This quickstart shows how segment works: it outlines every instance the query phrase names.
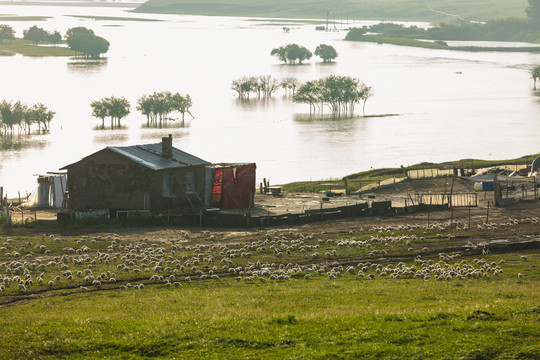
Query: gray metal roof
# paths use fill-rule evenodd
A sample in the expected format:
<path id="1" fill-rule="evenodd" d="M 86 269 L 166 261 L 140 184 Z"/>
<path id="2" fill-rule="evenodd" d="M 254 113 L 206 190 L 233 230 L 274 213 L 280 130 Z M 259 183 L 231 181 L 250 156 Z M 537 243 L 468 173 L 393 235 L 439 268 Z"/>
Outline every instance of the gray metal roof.
<path id="1" fill-rule="evenodd" d="M 180 150 L 172 147 L 173 159 L 167 159 L 161 156 L 162 143 L 157 143 L 155 144 L 138 145 L 122 147 L 117 147 L 109 146 L 108 149 L 117 153 L 129 159 L 155 171 L 169 169 L 193 166 L 209 165 L 210 163 L 206 161 Z"/>

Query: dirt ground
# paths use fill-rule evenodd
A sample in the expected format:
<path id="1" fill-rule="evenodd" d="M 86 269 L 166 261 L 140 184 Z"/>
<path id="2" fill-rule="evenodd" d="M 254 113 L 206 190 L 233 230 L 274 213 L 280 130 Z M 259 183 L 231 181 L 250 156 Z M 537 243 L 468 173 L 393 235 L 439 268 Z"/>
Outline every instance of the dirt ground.
<path id="1" fill-rule="evenodd" d="M 504 254 L 540 254 L 540 200 L 518 202 L 504 207 L 489 207 L 481 205 L 473 208 L 457 208 L 428 212 L 419 212 L 397 215 L 376 216 L 318 222 L 303 225 L 256 228 L 238 228 L 234 229 L 167 226 L 145 227 L 115 227 L 108 229 L 72 229 L 60 230 L 54 234 L 38 234 L 42 236 L 113 236 L 117 234 L 128 243 L 147 242 L 168 244 L 172 240 L 184 243 L 188 242 L 192 244 L 227 243 L 244 244 L 263 239 L 268 235 L 295 238 L 301 235 L 327 239 L 351 236 L 364 232 L 388 234 L 395 230 L 414 227 L 437 232 L 437 239 L 421 241 L 422 250 L 396 255 L 369 256 L 364 259 L 346 257 L 340 260 L 344 264 L 356 264 L 363 259 L 380 263 L 393 263 L 399 257 L 400 261 L 413 261 L 417 256 L 436 257 L 443 253 L 456 253 L 482 256 L 484 252 Z M 363 201 L 373 201 L 367 194 L 333 197 L 327 202 L 322 200 L 325 194 L 284 194 L 283 196 L 257 195 L 256 200 L 257 207 L 251 211 L 295 211 L 323 206 L 335 206 Z M 402 183 L 400 187 L 381 189 L 369 193 L 376 200 L 405 196 L 410 189 L 418 189 L 419 184 L 423 184 L 424 188 L 439 189 L 447 185 L 439 180 L 424 182 L 416 181 L 412 184 Z M 30 228 L 4 228 L 0 230 L 1 235 L 23 235 L 36 236 L 36 231 Z M 55 211 L 40 211 L 36 213 L 39 219 L 48 218 L 55 222 Z M 455 188 L 468 189 L 469 184 L 460 181 L 454 183 Z"/>
<path id="2" fill-rule="evenodd" d="M 340 234 L 378 228 L 402 226 L 411 224 L 423 226 L 447 225 L 451 221 L 456 224 L 449 231 L 458 232 L 466 226 L 469 232 L 475 233 L 473 242 L 488 244 L 492 242 L 504 247 L 523 246 L 529 251 L 540 252 L 540 200 L 519 201 L 503 207 L 493 207 L 493 191 L 485 194 L 479 192 L 478 207 L 461 207 L 428 213 L 423 212 L 401 215 L 370 217 L 329 221 L 292 227 L 281 227 L 272 229 L 278 232 L 301 232 L 307 234 L 317 233 L 332 234 Z M 473 192 L 475 180 L 455 178 L 420 179 L 400 182 L 394 186 L 378 189 L 372 189 L 369 193 L 350 195 L 333 196 L 325 200 L 327 194 L 295 193 L 285 193 L 278 196 L 256 194 L 255 199 L 255 207 L 250 211 L 254 215 L 267 214 L 300 213 L 306 210 L 340 206 L 372 201 L 392 200 L 393 204 L 403 204 L 403 199 L 409 199 L 411 194 L 420 193 L 449 192 L 451 188 L 454 193 L 465 192 Z M 188 232 L 192 239 L 206 239 L 209 231 L 216 238 L 225 237 L 231 239 L 250 241 L 258 237 L 260 231 L 268 231 L 269 229 L 199 229 L 192 228 L 183 230 L 173 229 L 152 230 L 144 233 L 145 238 L 168 240 L 176 238 L 183 232 Z M 434 251 L 443 251 L 462 248 L 471 238 L 427 244 Z M 519 226 L 505 226 L 511 219 L 519 221 Z M 127 236 L 140 237 L 142 233 L 134 233 Z"/>
<path id="3" fill-rule="evenodd" d="M 440 178 L 418 179 L 408 179 L 388 186 L 371 189 L 365 192 L 347 195 L 339 193 L 329 197 L 324 193 L 283 193 L 279 195 L 270 195 L 255 194 L 255 207 L 250 212 L 255 215 L 276 215 L 288 213 L 302 213 L 306 210 L 313 210 L 380 201 L 392 201 L 392 207 L 400 207 L 417 204 L 417 194 L 453 194 L 457 196 L 462 193 L 477 197 L 478 210 L 488 206 L 488 201 L 492 208 L 495 201 L 494 192 L 474 192 L 474 183 L 481 181 L 473 178 L 459 177 L 442 177 Z M 515 190 L 502 193 L 503 199 L 510 198 L 521 200 L 523 194 L 518 183 Z M 533 186 L 529 183 L 527 195 L 533 200 Z M 235 209 L 229 212 L 247 211 Z"/>
<path id="4" fill-rule="evenodd" d="M 401 215 L 370 217 L 323 222 L 299 226 L 293 228 L 285 227 L 278 228 L 278 231 L 292 231 L 310 233 L 319 232 L 340 233 L 364 229 L 412 224 L 424 226 L 442 224 L 453 221 L 457 230 L 465 225 L 476 232 L 479 241 L 484 240 L 510 239 L 514 241 L 531 240 L 540 243 L 540 224 L 532 219 L 540 219 L 540 200 L 519 201 L 503 207 L 493 207 L 493 192 L 479 193 L 477 207 L 458 207 L 441 211 L 423 212 Z M 474 180 L 457 177 L 453 178 L 440 178 L 407 180 L 385 188 L 373 189 L 368 193 L 327 197 L 326 194 L 300 193 L 285 193 L 278 196 L 257 194 L 255 198 L 255 206 L 249 210 L 252 215 L 299 213 L 312 209 L 330 208 L 374 201 L 392 200 L 393 206 L 403 206 L 404 200 L 411 199 L 416 193 L 473 192 Z M 159 228 L 145 229 L 133 229 L 114 229 L 115 232 L 121 231 L 126 236 L 136 238 L 149 238 L 155 240 L 169 240 L 187 232 L 195 239 L 208 236 L 208 231 L 218 236 L 236 237 L 248 239 L 254 237 L 260 229 L 229 229 L 209 228 L 163 229 Z M 35 217 L 39 220 L 56 221 L 56 210 L 34 210 L 24 209 L 24 214 L 15 213 L 14 219 L 18 220 L 23 217 Z M 506 222 L 510 219 L 517 219 L 521 222 L 520 226 L 509 229 L 501 228 L 495 231 L 491 228 L 486 229 L 486 224 L 495 227 Z M 233 209 L 232 213 L 242 212 L 246 213 L 249 209 Z M 520 189 L 510 196 L 519 195 Z"/>

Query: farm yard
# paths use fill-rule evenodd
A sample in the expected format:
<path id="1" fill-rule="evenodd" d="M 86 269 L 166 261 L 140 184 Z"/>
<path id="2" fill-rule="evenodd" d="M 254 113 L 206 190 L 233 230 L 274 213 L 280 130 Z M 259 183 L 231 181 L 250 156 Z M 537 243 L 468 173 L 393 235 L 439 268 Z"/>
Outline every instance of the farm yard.
<path id="1" fill-rule="evenodd" d="M 435 213 L 428 227 L 424 214 L 326 222 L 295 227 L 229 231 L 173 228 L 119 229 L 99 233 L 94 230 L 45 234 L 19 229 L 4 230 L 0 238 L 0 314 L 4 330 L 0 342 L 0 358 L 257 358 L 470 359 L 540 359 L 539 335 L 540 254 L 538 244 L 540 211 L 535 203 L 520 203 L 513 207 L 494 210 L 487 225 L 484 218 L 475 217 L 470 227 L 464 213 L 456 213 L 452 223 L 448 211 Z"/>

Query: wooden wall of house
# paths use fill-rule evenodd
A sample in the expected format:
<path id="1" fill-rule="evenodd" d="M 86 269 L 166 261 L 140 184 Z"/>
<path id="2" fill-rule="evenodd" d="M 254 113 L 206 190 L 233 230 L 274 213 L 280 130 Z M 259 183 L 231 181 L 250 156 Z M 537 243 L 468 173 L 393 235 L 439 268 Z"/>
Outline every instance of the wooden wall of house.
<path id="1" fill-rule="evenodd" d="M 67 167 L 68 173 L 69 207 L 75 210 L 134 208 L 143 210 L 144 205 L 144 198 L 145 190 L 151 185 L 152 171 L 125 158 L 109 150 L 105 149 Z"/>
<path id="2" fill-rule="evenodd" d="M 173 210 L 190 211 L 192 206 L 197 209 L 203 207 L 201 201 L 204 202 L 205 166 L 190 166 L 192 167 L 179 168 L 167 170 L 161 170 L 153 177 L 151 189 L 152 189 L 151 207 L 154 212 L 164 210 Z M 173 174 L 173 180 L 172 191 L 175 197 L 163 197 L 163 175 L 167 173 Z M 187 180 L 185 175 L 189 172 L 193 172 L 195 176 L 194 190 L 199 196 L 186 194 L 186 186 Z"/>
<path id="3" fill-rule="evenodd" d="M 191 207 L 184 193 L 180 187 L 187 171 L 195 171 L 196 190 L 200 197 L 204 200 L 204 166 L 155 171 L 128 159 L 108 149 L 105 149 L 66 167 L 68 171 L 69 207 L 74 210 L 108 209 L 117 210 L 138 210 L 149 209 L 153 212 L 164 212 L 170 209 L 175 210 Z M 175 180 L 173 185 L 174 197 L 163 198 L 163 173 L 172 173 Z M 198 207 L 201 203 L 192 195 L 192 203 Z"/>

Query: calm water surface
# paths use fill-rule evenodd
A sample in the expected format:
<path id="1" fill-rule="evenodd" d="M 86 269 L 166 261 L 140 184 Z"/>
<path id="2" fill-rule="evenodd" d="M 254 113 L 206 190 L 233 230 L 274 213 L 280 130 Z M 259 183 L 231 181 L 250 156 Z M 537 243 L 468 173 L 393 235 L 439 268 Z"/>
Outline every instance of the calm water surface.
<path id="1" fill-rule="evenodd" d="M 80 26 L 91 28 L 112 43 L 106 61 L 90 64 L 67 58 L 0 57 L 0 98 L 32 104 L 40 101 L 56 112 L 50 134 L 0 140 L 0 183 L 12 195 L 33 190 L 36 174 L 58 169 L 107 146 L 158 142 L 163 135 L 173 134 L 175 146 L 211 162 L 257 162 L 259 178 L 270 178 L 273 183 L 339 177 L 373 167 L 392 167 L 424 161 L 443 161 L 472 157 L 488 159 L 510 158 L 540 151 L 540 91 L 533 92 L 528 68 L 540 62 L 540 54 L 512 53 L 476 53 L 429 50 L 343 41 L 346 32 L 318 32 L 313 25 L 237 18 L 167 15 L 132 14 L 118 8 L 53 7 L 37 6 L 0 6 L 0 14 L 43 15 L 52 17 L 44 22 L 8 22 L 16 31 L 16 35 L 35 24 L 50 31 Z M 367 102 L 366 115 L 396 114 L 400 116 L 332 120 L 310 119 L 308 106 L 294 103 L 279 91 L 268 101 L 239 101 L 230 87 L 231 81 L 245 75 L 267 75 L 279 78 L 294 76 L 304 82 L 333 74 L 357 77 L 374 88 L 375 95 Z M 196 118 L 182 127 L 144 129 L 145 118 L 135 110 L 137 98 L 156 91 L 189 92 L 194 102 L 192 112 Z M 302 66 L 285 66 L 269 55 L 271 48 L 294 42 L 314 50 L 319 43 L 332 44 L 340 55 L 336 63 L 327 65 L 315 57 Z M 112 95 L 126 97 L 132 104 L 132 112 L 123 122 L 127 127 L 122 130 L 93 130 L 101 122 L 91 116 L 90 101 Z M 89 15 L 149 18 L 163 20 L 159 22 L 89 20 L 67 15 Z M 281 29 L 285 25 L 292 29 L 286 35 Z"/>

